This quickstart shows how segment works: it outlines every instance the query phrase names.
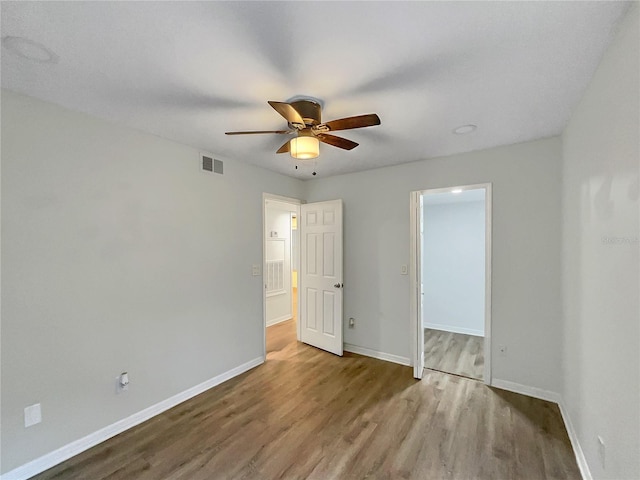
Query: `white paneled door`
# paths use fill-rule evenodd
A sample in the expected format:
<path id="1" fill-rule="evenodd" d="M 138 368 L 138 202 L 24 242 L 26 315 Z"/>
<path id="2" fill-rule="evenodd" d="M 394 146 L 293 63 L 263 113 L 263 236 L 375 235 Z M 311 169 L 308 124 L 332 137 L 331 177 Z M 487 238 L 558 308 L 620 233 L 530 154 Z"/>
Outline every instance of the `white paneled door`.
<path id="1" fill-rule="evenodd" d="M 342 319 L 343 293 L 342 264 L 343 256 L 342 215 L 342 199 L 301 205 L 300 233 L 301 237 L 301 264 L 300 268 L 301 338 L 302 342 L 341 356 L 343 355 L 343 330 Z"/>

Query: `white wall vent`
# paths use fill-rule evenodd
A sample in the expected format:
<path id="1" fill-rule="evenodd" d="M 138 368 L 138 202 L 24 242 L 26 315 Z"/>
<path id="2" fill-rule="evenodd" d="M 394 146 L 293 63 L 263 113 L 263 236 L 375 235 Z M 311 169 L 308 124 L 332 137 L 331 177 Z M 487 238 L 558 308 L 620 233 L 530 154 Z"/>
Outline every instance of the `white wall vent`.
<path id="1" fill-rule="evenodd" d="M 219 174 L 223 174 L 223 161 L 215 159 L 209 155 L 201 154 L 201 168 L 203 171 L 215 173 Z"/>
<path id="2" fill-rule="evenodd" d="M 267 271 L 266 280 L 267 282 L 266 295 L 269 296 L 277 295 L 286 293 L 285 287 L 284 268 L 284 260 L 266 260 Z"/>

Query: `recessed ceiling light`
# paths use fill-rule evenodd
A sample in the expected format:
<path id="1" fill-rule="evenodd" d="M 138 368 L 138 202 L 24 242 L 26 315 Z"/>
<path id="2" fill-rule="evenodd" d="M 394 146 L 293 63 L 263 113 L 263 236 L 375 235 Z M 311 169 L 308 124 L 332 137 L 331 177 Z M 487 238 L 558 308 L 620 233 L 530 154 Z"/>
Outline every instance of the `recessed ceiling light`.
<path id="1" fill-rule="evenodd" d="M 462 193 L 463 190 L 460 188 L 455 188 L 457 189 L 452 189 L 451 192 L 453 194 L 457 194 Z"/>
<path id="2" fill-rule="evenodd" d="M 469 125 L 463 125 L 456 128 L 453 131 L 454 134 L 461 135 L 470 133 L 476 130 L 478 126 L 471 124 L 467 124 Z"/>
<path id="3" fill-rule="evenodd" d="M 52 51 L 43 45 L 39 43 L 24 37 L 8 36 L 2 37 L 2 45 L 10 52 L 22 58 L 41 63 L 47 63 L 54 64 L 59 61 L 59 57 Z"/>

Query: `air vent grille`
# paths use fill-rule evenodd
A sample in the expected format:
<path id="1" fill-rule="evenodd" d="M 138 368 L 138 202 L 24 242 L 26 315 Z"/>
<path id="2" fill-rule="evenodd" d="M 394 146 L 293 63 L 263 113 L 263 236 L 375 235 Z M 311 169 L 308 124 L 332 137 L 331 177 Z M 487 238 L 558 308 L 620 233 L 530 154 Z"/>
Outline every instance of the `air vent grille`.
<path id="1" fill-rule="evenodd" d="M 203 154 L 200 155 L 201 161 L 201 167 L 202 171 L 214 173 L 219 174 L 223 174 L 223 161 L 215 159 L 211 156 Z"/>
<path id="2" fill-rule="evenodd" d="M 202 169 L 206 171 L 213 172 L 213 158 L 202 155 Z"/>

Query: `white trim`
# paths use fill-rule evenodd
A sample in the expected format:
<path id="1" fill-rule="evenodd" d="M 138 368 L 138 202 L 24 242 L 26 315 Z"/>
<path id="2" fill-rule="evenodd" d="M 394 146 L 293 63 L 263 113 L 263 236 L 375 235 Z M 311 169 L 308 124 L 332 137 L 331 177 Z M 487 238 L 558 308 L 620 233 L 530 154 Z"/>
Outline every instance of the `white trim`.
<path id="1" fill-rule="evenodd" d="M 583 480 L 593 480 L 586 458 L 582 449 L 576 432 L 570 419 L 568 411 L 562 399 L 558 404 L 572 447 L 574 451 L 575 458 L 581 473 Z"/>
<path id="2" fill-rule="evenodd" d="M 483 351 L 485 364 L 484 373 L 484 383 L 489 386 L 492 382 L 492 344 L 491 340 L 492 332 L 492 183 L 484 184 L 485 192 L 485 315 L 484 338 L 484 347 Z"/>
<path id="3" fill-rule="evenodd" d="M 491 386 L 497 388 L 528 396 L 555 403 L 560 403 L 561 399 L 560 395 L 558 393 L 554 392 L 509 381 L 498 379 L 493 379 Z"/>
<path id="4" fill-rule="evenodd" d="M 421 262 L 420 235 L 420 221 L 419 217 L 421 212 L 420 203 L 420 192 L 411 192 L 410 199 L 410 262 L 409 266 L 410 274 L 410 307 L 411 351 L 411 355 L 413 370 L 413 377 L 417 379 L 421 379 L 424 371 L 424 330 L 421 326 L 422 321 L 421 298 L 421 290 L 420 267 Z"/>
<path id="5" fill-rule="evenodd" d="M 462 334 L 475 336 L 484 337 L 484 331 L 480 330 L 441 324 L 428 323 L 423 325 L 424 328 L 432 329 L 436 330 Z"/>
<path id="6" fill-rule="evenodd" d="M 377 351 L 363 347 L 345 343 L 343 347 L 344 351 L 362 355 L 398 364 L 406 366 L 411 366 L 410 358 L 382 352 Z"/>
<path id="7" fill-rule="evenodd" d="M 264 192 L 263 195 L 263 199 L 268 200 L 277 201 L 283 203 L 288 203 L 298 205 L 302 204 L 307 202 L 297 198 L 284 196 L 275 194 L 272 194 Z"/>
<path id="8" fill-rule="evenodd" d="M 290 320 L 293 318 L 291 314 L 286 314 L 284 315 L 276 318 L 266 323 L 266 327 L 272 326 L 285 321 Z"/>
<path id="9" fill-rule="evenodd" d="M 197 395 L 247 371 L 263 363 L 263 357 L 254 359 L 162 401 L 158 403 L 92 433 L 31 461 L 0 476 L 0 480 L 18 480 L 27 479 L 44 471 L 74 456 L 159 414 Z"/>

